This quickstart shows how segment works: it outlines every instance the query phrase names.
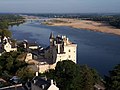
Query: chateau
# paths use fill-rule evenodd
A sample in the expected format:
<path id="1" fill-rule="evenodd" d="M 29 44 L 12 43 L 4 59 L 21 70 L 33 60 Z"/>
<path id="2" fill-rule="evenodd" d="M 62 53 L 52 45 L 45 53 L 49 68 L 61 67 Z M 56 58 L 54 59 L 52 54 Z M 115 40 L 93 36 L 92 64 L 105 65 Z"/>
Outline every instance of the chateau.
<path id="1" fill-rule="evenodd" d="M 71 60 L 75 63 L 77 63 L 77 58 L 76 60 L 77 56 L 76 57 L 77 53 L 77 44 L 70 42 L 68 38 L 65 36 L 61 36 L 59 35 L 55 37 L 54 36 L 52 32 L 50 35 L 49 41 L 50 39 L 50 46 L 46 48 L 45 53 L 45 58 L 47 58 L 53 61 L 51 62 L 53 63 L 57 63 L 58 61 L 67 60 Z"/>
<path id="2" fill-rule="evenodd" d="M 57 63 L 57 62 L 65 60 L 70 60 L 74 62 L 75 63 L 77 63 L 77 44 L 71 42 L 66 36 L 62 36 L 58 35 L 55 37 L 51 32 L 49 39 L 50 44 L 47 48 L 43 48 L 40 46 L 39 46 L 35 43 L 30 43 L 26 40 L 20 43 L 23 44 L 19 46 L 19 44 L 13 43 L 11 39 L 6 37 L 1 38 L 0 41 L 1 44 L 0 45 L 1 52 L 0 55 L 4 52 L 2 51 L 6 52 L 17 51 L 17 46 L 22 47 L 23 47 L 27 54 L 26 53 L 25 59 L 24 61 L 31 64 L 32 63 L 37 69 L 34 70 L 40 70 L 38 71 L 42 73 L 50 69 L 55 69 L 55 67 Z"/>
<path id="3" fill-rule="evenodd" d="M 73 43 L 70 41 L 69 40 L 66 36 L 62 36 L 58 35 L 59 36 L 54 37 L 53 33 L 51 33 L 49 38 L 50 44 L 47 48 L 42 51 L 45 52 L 41 55 L 43 55 L 43 58 L 40 58 L 38 63 L 37 66 L 37 67 L 39 71 L 40 72 L 42 73 L 50 69 L 55 69 L 56 65 L 58 61 L 69 60 L 74 61 L 72 62 L 77 63 L 77 44 Z"/>

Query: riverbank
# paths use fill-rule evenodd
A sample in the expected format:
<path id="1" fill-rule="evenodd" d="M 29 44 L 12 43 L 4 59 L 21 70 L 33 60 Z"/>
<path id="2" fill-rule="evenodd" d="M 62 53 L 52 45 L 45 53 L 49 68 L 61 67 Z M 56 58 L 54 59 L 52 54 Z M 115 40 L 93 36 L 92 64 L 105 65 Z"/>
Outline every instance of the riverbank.
<path id="1" fill-rule="evenodd" d="M 83 29 L 84 30 L 88 30 L 100 32 L 113 34 L 120 35 L 120 29 L 115 28 L 104 23 L 96 22 L 95 21 L 83 20 L 72 19 L 64 18 L 53 18 L 53 19 L 45 21 L 44 23 L 43 21 L 43 24 L 51 26 L 68 26 L 74 28 Z"/>

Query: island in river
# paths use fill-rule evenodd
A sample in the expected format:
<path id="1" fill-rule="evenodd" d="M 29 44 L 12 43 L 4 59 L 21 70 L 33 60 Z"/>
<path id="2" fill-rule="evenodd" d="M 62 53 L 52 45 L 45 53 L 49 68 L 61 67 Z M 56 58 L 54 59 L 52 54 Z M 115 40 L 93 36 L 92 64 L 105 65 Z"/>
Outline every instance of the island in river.
<path id="1" fill-rule="evenodd" d="M 53 18 L 49 20 L 47 20 L 41 23 L 43 24 L 51 26 L 69 26 L 69 27 L 81 29 L 86 30 L 90 30 L 100 32 L 108 33 L 113 34 L 120 35 L 120 29 L 118 29 L 114 27 L 104 23 L 94 21 L 90 20 L 80 20 L 76 19 L 62 18 Z"/>

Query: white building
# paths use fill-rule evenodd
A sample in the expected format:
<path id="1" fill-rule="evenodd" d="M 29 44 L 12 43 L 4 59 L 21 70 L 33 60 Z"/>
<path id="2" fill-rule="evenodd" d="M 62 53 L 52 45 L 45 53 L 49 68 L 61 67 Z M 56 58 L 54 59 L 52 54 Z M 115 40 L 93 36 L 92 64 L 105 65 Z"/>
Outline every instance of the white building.
<path id="1" fill-rule="evenodd" d="M 25 62 L 29 62 L 27 61 L 34 59 L 32 57 L 32 53 L 27 53 L 26 55 Z"/>
<path id="2" fill-rule="evenodd" d="M 2 40 L 2 49 L 6 51 L 7 52 L 13 51 L 17 51 L 17 47 L 16 43 L 10 42 L 12 41 L 8 39 L 10 38 L 4 37 Z"/>
<path id="3" fill-rule="evenodd" d="M 55 69 L 56 65 L 58 61 L 69 60 L 74 61 L 72 62 L 77 63 L 77 44 L 70 42 L 68 38 L 65 36 L 59 36 L 58 34 L 58 36 L 54 38 L 53 34 L 51 33 L 49 40 L 50 38 L 50 46 L 48 46 L 45 50 L 44 48 L 40 54 L 38 51 L 37 57 L 39 57 L 35 60 L 32 59 L 32 56 L 33 54 L 28 53 L 26 57 L 26 60 L 25 61 L 30 63 L 34 63 L 34 65 L 38 68 L 40 73 L 44 73 L 44 72 L 49 70 L 50 69 Z M 31 53 L 33 53 L 32 51 Z M 42 52 L 42 56 L 41 54 Z"/>
<path id="4" fill-rule="evenodd" d="M 49 37 L 50 41 L 50 46 L 46 49 L 45 54 L 45 58 L 48 58 L 52 60 L 52 63 L 57 63 L 59 61 L 67 60 L 71 60 L 76 63 L 77 63 L 77 44 L 70 42 L 68 38 L 65 36 L 59 36 L 59 35 L 55 38 L 51 32 L 50 39 Z"/>
<path id="5" fill-rule="evenodd" d="M 35 50 L 33 49 L 38 49 L 39 47 L 36 42 L 32 43 L 30 43 L 26 40 L 23 41 L 24 48 L 30 49 Z"/>

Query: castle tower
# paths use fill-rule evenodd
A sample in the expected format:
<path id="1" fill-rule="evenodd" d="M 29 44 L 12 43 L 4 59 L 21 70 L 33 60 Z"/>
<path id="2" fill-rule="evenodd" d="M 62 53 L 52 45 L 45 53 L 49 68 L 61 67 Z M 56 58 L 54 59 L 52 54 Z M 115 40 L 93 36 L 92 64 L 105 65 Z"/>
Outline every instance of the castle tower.
<path id="1" fill-rule="evenodd" d="M 49 38 L 50 42 L 50 46 L 53 46 L 54 44 L 54 36 L 52 32 L 51 33 Z"/>

